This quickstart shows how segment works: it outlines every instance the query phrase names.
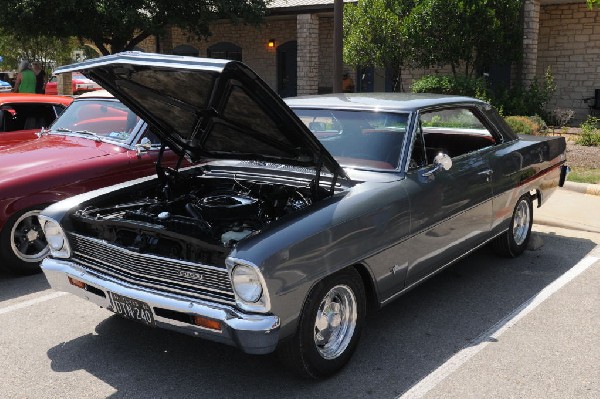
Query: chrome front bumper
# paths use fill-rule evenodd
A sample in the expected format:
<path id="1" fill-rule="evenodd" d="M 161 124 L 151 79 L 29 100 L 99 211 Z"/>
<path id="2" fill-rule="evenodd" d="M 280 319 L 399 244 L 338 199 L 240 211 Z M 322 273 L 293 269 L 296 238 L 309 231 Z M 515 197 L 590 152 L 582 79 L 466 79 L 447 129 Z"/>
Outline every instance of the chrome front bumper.
<path id="1" fill-rule="evenodd" d="M 55 290 L 68 292 L 97 304 L 98 306 L 112 310 L 108 292 L 147 303 L 154 314 L 155 326 L 238 347 L 244 352 L 254 354 L 265 354 L 274 351 L 278 343 L 280 321 L 278 317 L 273 315 L 245 314 L 230 306 L 171 296 L 138 288 L 128 284 L 89 273 L 75 263 L 46 257 L 42 263 L 42 269 L 49 283 Z M 201 316 L 221 323 L 221 330 L 215 330 L 197 326 L 188 322 L 181 321 L 182 317 L 176 317 L 182 315 L 184 319 L 196 316 Z M 86 288 L 80 288 L 70 283 L 69 276 L 86 284 Z"/>

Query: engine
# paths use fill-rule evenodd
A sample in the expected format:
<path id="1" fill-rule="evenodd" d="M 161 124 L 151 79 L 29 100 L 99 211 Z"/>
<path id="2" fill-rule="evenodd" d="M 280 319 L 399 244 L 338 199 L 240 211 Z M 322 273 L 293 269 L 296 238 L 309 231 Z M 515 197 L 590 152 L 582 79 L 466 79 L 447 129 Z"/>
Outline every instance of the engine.
<path id="1" fill-rule="evenodd" d="M 76 212 L 73 219 L 79 226 L 76 230 L 131 250 L 193 261 L 211 262 L 210 257 L 217 253 L 225 253 L 239 241 L 262 230 L 268 225 L 282 217 L 311 205 L 312 201 L 310 188 L 256 181 L 230 179 L 198 178 L 163 185 L 152 191 L 155 195 L 136 194 L 101 207 L 88 207 Z"/>

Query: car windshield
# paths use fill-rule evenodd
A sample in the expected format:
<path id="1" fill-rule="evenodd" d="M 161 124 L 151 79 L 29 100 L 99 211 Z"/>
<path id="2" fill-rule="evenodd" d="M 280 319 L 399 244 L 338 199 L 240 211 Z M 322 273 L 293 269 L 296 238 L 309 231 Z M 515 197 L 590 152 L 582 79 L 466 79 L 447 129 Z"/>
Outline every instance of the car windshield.
<path id="1" fill-rule="evenodd" d="M 129 140 L 131 135 L 140 119 L 124 105 L 117 101 L 106 99 L 90 99 L 84 100 L 74 101 L 60 116 L 51 127 L 51 132 L 70 133 L 74 133 L 88 135 L 92 135 L 98 138 L 125 142 Z"/>
<path id="2" fill-rule="evenodd" d="M 310 109 L 295 109 L 294 111 L 325 147 L 342 166 L 375 169 L 396 169 L 400 161 L 401 150 L 406 132 L 408 118 L 408 114 L 365 111 L 353 111 Z"/>
<path id="3" fill-rule="evenodd" d="M 80 73 L 72 73 L 72 79 L 85 80 L 90 80 L 87 77 Z"/>

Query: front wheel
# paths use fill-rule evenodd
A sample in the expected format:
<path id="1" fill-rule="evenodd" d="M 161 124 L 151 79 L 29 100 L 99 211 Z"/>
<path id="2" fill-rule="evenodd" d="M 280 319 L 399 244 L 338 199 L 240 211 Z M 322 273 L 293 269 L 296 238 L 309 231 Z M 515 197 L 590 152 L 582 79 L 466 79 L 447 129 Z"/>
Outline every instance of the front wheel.
<path id="1" fill-rule="evenodd" d="M 515 257 L 524 252 L 527 247 L 531 234 L 531 230 L 533 222 L 533 210 L 531 198 L 528 194 L 520 197 L 514 209 L 509 229 L 494 240 L 494 248 L 499 255 L 510 257 Z"/>
<path id="2" fill-rule="evenodd" d="M 365 317 L 366 305 L 364 285 L 358 272 L 354 269 L 350 268 L 337 273 L 324 279 L 314 287 L 308 297 L 301 315 L 298 329 L 295 335 L 280 345 L 279 352 L 280 357 L 284 364 L 303 375 L 314 378 L 320 378 L 333 374 L 339 370 L 348 362 L 358 343 Z"/>
<path id="3" fill-rule="evenodd" d="M 40 212 L 40 208 L 34 208 L 22 211 L 10 217 L 0 234 L 0 257 L 3 269 L 16 274 L 27 275 L 36 273 L 40 271 L 39 265 L 42 259 L 48 254 L 49 250 L 43 231 L 37 217 Z"/>

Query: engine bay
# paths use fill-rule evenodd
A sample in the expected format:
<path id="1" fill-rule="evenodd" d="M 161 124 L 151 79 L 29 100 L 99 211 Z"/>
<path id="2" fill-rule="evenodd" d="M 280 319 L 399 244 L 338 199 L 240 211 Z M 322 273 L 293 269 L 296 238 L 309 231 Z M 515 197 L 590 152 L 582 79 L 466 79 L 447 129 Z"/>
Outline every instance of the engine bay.
<path id="1" fill-rule="evenodd" d="M 196 262 L 215 262 L 214 255 L 228 253 L 237 242 L 260 231 L 278 219 L 312 205 L 315 197 L 310 184 L 279 184 L 258 180 L 201 176 L 186 177 L 175 171 L 159 179 L 161 183 L 150 188 L 102 202 L 100 206 L 91 206 L 78 210 L 73 216 L 73 220 L 78 226 L 75 230 L 130 250 Z M 323 189 L 322 196 L 328 196 L 327 192 Z"/>

